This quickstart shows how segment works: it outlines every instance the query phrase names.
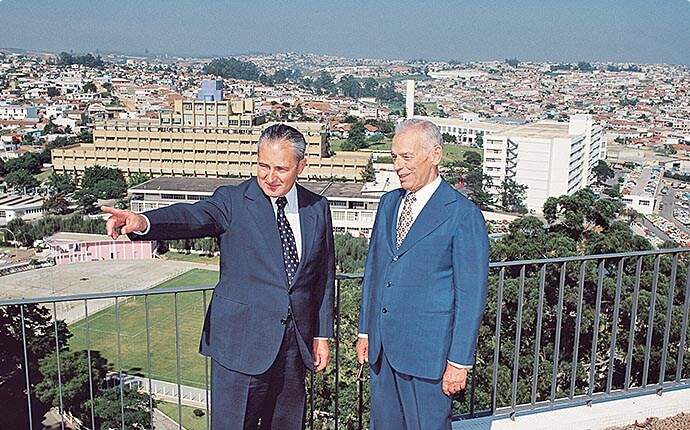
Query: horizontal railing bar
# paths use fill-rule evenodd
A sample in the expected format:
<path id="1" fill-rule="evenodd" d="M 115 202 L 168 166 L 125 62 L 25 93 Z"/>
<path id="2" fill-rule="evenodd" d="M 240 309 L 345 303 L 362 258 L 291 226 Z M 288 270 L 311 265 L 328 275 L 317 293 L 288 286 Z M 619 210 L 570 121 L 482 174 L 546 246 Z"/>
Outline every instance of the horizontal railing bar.
<path id="1" fill-rule="evenodd" d="M 555 264 L 564 262 L 587 261 L 605 259 L 612 259 L 625 257 L 648 256 L 663 254 L 685 253 L 690 252 L 690 248 L 674 248 L 672 249 L 664 249 L 644 251 L 636 251 L 605 254 L 593 254 L 581 256 L 576 256 L 552 258 L 524 260 L 505 261 L 497 262 L 490 262 L 489 268 L 497 268 L 511 266 L 550 264 Z"/>

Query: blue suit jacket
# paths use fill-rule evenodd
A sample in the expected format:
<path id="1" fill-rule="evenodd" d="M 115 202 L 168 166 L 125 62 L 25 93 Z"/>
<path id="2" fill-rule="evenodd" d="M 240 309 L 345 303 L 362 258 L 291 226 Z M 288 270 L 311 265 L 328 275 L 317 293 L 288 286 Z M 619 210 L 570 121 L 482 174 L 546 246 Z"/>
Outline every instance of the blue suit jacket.
<path id="1" fill-rule="evenodd" d="M 302 242 L 301 258 L 292 284 L 288 285 L 283 259 L 281 243 L 273 209 L 270 201 L 261 190 L 254 177 L 237 186 L 225 186 L 218 188 L 210 198 L 193 204 L 177 204 L 145 213 L 151 224 L 149 233 L 136 239 L 177 239 L 207 237 L 218 237 L 221 252 L 220 277 L 207 312 L 200 344 L 200 352 L 213 358 L 226 368 L 246 374 L 260 374 L 267 370 L 276 358 L 285 330 L 284 320 L 290 306 L 295 320 L 302 357 L 307 368 L 313 369 L 312 343 L 313 337 L 333 337 L 333 301 L 335 268 L 332 223 L 327 199 L 297 185 Z"/>
<path id="2" fill-rule="evenodd" d="M 406 191 L 402 189 L 391 191 L 381 198 L 372 235 L 365 271 L 359 327 L 359 332 L 369 334 L 369 363 L 375 363 L 383 349 L 391 365 L 397 372 L 429 379 L 441 379 L 447 360 L 461 364 L 471 365 L 486 299 L 488 267 L 488 237 L 481 211 L 473 204 L 444 181 L 440 185 L 414 222 L 399 249 L 395 247 L 398 208 Z"/>

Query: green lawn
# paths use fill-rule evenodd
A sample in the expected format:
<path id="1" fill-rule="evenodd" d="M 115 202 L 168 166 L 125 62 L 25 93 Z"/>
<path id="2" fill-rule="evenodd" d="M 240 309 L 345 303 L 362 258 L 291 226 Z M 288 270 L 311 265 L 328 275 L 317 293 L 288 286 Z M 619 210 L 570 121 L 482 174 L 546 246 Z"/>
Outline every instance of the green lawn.
<path id="1" fill-rule="evenodd" d="M 483 158 L 483 150 L 462 145 L 452 144 L 447 144 L 443 146 L 443 154 L 444 152 L 443 161 L 459 161 L 463 159 L 466 152 L 475 152 L 479 154 Z"/>
<path id="2" fill-rule="evenodd" d="M 192 412 L 196 409 L 200 409 L 206 412 L 204 408 L 199 408 L 182 405 L 182 424 L 185 429 L 190 430 L 207 430 L 207 418 L 210 418 L 205 415 L 198 417 Z M 178 413 L 178 403 L 159 402 L 157 408 L 178 423 L 179 416 Z"/>
<path id="3" fill-rule="evenodd" d="M 167 260 L 206 264 L 218 266 L 220 258 L 219 256 L 204 256 L 193 254 L 185 254 L 171 251 L 167 251 L 164 255 Z"/>
<path id="4" fill-rule="evenodd" d="M 53 172 L 53 169 L 54 168 L 50 167 L 35 175 L 33 176 L 40 182 L 38 183 L 42 182 L 48 178 Z"/>
<path id="5" fill-rule="evenodd" d="M 123 372 L 148 376 L 145 303 L 148 299 L 149 309 L 149 318 L 151 373 L 152 378 L 173 382 L 177 381 L 175 321 L 175 294 L 167 294 L 119 300 L 120 341 Z M 205 387 L 205 362 L 202 356 L 198 354 L 199 339 L 204 318 L 203 297 L 201 291 L 177 294 L 181 380 L 182 384 L 201 388 Z M 89 316 L 89 331 L 92 350 L 100 351 L 108 360 L 114 369 L 118 369 L 115 305 Z M 200 286 L 216 284 L 218 277 L 218 271 L 195 269 L 164 283 L 156 288 L 167 288 L 177 286 Z M 74 335 L 70 340 L 71 350 L 79 350 L 86 349 L 86 321 L 81 321 L 70 326 L 70 331 Z M 211 294 L 207 293 L 207 305 Z"/>
<path id="6" fill-rule="evenodd" d="M 446 144 L 443 148 L 444 157 L 443 158 L 444 161 L 459 161 L 463 159 L 465 153 L 469 151 L 478 153 L 483 159 L 483 152 L 481 149 L 473 148 L 467 146 L 454 144 Z M 382 152 L 389 152 L 391 148 L 391 139 L 385 139 L 380 143 L 369 146 L 365 151 Z M 331 139 L 331 148 L 336 152 L 340 151 L 340 146 L 344 140 Z"/>

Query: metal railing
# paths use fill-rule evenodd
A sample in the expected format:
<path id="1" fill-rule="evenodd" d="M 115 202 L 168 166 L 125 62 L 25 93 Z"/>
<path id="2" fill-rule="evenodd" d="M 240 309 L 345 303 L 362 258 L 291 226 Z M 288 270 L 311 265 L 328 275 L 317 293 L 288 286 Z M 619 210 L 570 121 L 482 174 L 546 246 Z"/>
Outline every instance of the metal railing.
<path id="1" fill-rule="evenodd" d="M 662 393 L 666 388 L 690 384 L 690 355 L 687 331 L 690 304 L 689 248 L 494 263 L 490 264 L 489 297 L 468 388 L 453 401 L 456 420 L 491 415 L 512 417 L 524 411 L 555 408 L 570 404 L 590 404 L 597 399 L 623 397 L 646 392 Z M 74 335 L 70 345 L 84 348 L 88 361 L 89 399 L 93 400 L 101 386 L 91 365 L 96 350 L 112 361 L 110 379 L 120 381 L 121 428 L 126 428 L 124 398 L 127 380 L 141 392 L 176 400 L 179 428 L 183 427 L 183 404 L 202 409 L 209 427 L 209 359 L 196 355 L 196 348 L 188 345 L 196 344 L 212 287 L 184 287 L 139 291 L 0 301 L 0 311 L 16 315 L 16 335 L 21 342 L 21 360 L 16 369 L 23 374 L 28 429 L 38 425 L 31 411 L 35 403 L 35 363 L 30 362 L 29 329 L 34 325 L 25 314 L 31 305 L 47 305 L 52 315 L 57 387 L 60 411 L 65 407 L 61 358 L 67 353 L 58 335 L 59 305 L 69 302 L 83 307 L 83 319 L 69 326 Z M 308 400 L 305 415 L 308 428 L 360 429 L 366 426 L 368 411 L 368 390 L 365 371 L 362 376 L 354 354 L 362 274 L 337 276 L 335 336 L 331 366 L 324 372 L 307 377 Z M 108 299 L 114 302 L 109 308 L 90 315 L 90 303 Z M 95 413 L 92 401 L 85 414 L 94 423 Z M 149 399 L 149 413 L 153 421 L 154 401 Z M 168 300 L 165 308 L 160 300 Z"/>

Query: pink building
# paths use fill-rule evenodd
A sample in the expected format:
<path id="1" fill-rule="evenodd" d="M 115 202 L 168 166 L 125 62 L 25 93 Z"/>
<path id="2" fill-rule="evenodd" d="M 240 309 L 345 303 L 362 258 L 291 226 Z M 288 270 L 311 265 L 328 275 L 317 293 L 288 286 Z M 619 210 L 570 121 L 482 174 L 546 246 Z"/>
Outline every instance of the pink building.
<path id="1" fill-rule="evenodd" d="M 45 240 L 49 246 L 52 255 L 55 259 L 56 264 L 60 265 L 81 262 L 108 260 L 126 260 L 153 259 L 157 245 L 155 241 L 140 241 L 132 242 L 125 236 L 120 236 L 117 241 L 105 235 L 60 232 Z"/>

